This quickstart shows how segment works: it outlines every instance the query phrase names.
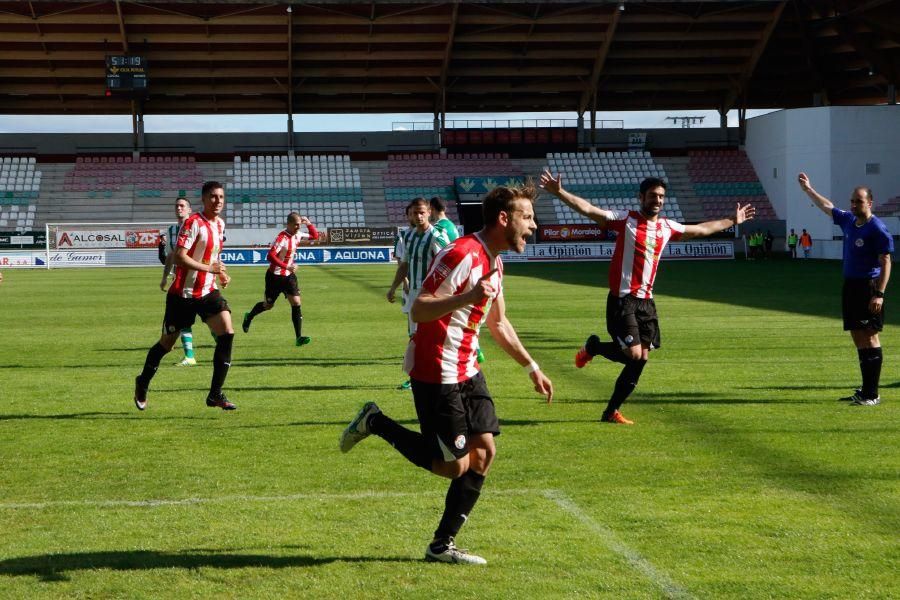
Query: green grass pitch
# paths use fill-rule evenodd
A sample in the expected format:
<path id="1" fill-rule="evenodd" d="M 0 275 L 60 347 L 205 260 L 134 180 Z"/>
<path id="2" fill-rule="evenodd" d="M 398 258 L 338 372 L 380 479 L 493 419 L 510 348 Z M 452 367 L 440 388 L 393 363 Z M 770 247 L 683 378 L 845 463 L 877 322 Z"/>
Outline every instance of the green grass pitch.
<path id="1" fill-rule="evenodd" d="M 860 382 L 856 354 L 839 321 L 840 264 L 822 261 L 720 262 L 662 264 L 656 292 L 664 347 L 654 353 L 623 413 L 637 422 L 632 428 L 597 422 L 620 368 L 599 358 L 582 370 L 573 368 L 573 354 L 591 331 L 603 335 L 607 264 L 507 265 L 505 292 L 509 316 L 529 350 L 555 384 L 557 400 L 548 406 L 533 392 L 527 375 L 484 334 L 485 372 L 502 420 L 498 457 L 459 543 L 488 558 L 486 568 L 425 564 L 423 554 L 442 509 L 446 481 L 411 466 L 381 439 L 367 439 L 346 456 L 337 451 L 337 436 L 364 401 L 373 399 L 398 421 L 415 427 L 411 393 L 396 390 L 405 342 L 405 318 L 383 298 L 394 270 L 388 266 L 302 268 L 304 331 L 314 342 L 296 349 L 286 301 L 256 319 L 249 335 L 239 331 L 240 317 L 262 296 L 263 269 L 236 268 L 226 293 L 238 326 L 226 393 L 240 408 L 231 414 L 204 406 L 211 370 L 212 340 L 202 323 L 193 328 L 199 367 L 176 368 L 180 348 L 166 357 L 152 384 L 146 413 L 132 405 L 133 380 L 158 334 L 164 307 L 157 268 L 4 272 L 0 301 L 0 595 L 4 598 L 820 598 L 897 598 L 900 512 L 898 304 L 889 292 L 881 407 L 859 408 L 837 402 Z"/>

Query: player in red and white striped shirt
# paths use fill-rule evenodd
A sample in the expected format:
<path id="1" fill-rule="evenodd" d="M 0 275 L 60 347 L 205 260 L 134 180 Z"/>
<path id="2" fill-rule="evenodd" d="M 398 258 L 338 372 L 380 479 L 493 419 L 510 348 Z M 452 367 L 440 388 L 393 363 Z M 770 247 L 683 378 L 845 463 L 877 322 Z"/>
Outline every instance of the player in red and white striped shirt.
<path id="1" fill-rule="evenodd" d="M 295 254 L 298 245 L 308 243 L 303 240 L 317 240 L 319 236 L 317 229 L 307 217 L 291 211 L 286 220 L 286 227 L 276 238 L 270 248 L 267 258 L 270 264 L 265 276 L 264 301 L 258 303 L 248 312 L 244 314 L 242 329 L 248 334 L 253 318 L 257 315 L 272 308 L 279 295 L 284 294 L 291 307 L 291 315 L 294 328 L 296 347 L 310 343 L 311 337 L 302 336 L 302 321 L 301 294 L 296 276 Z M 301 225 L 305 225 L 309 233 L 300 231 Z"/>
<path id="2" fill-rule="evenodd" d="M 231 410 L 236 408 L 225 396 L 222 389 L 230 365 L 234 332 L 232 326 L 230 309 L 219 291 L 216 278 L 224 289 L 230 281 L 226 267 L 220 261 L 219 256 L 224 240 L 224 221 L 219 217 L 225 205 L 224 187 L 219 182 L 211 181 L 205 183 L 202 189 L 203 211 L 192 215 L 186 219 L 179 233 L 174 260 L 176 267 L 175 278 L 167 295 L 162 337 L 148 352 L 142 373 L 135 380 L 134 402 L 139 411 L 146 408 L 148 388 L 163 356 L 171 350 L 182 329 L 192 326 L 197 315 L 207 324 L 216 338 L 216 347 L 213 359 L 213 376 L 206 402 L 207 406 Z"/>
<path id="3" fill-rule="evenodd" d="M 659 325 L 652 290 L 662 252 L 668 241 L 706 236 L 740 224 L 754 216 L 755 210 L 752 206 L 736 204 L 735 216 L 694 225 L 685 225 L 660 216 L 665 201 L 666 183 L 660 178 L 647 178 L 640 184 L 640 211 L 617 211 L 600 208 L 562 188 L 562 176 L 554 177 L 546 170 L 541 177 L 541 187 L 556 196 L 574 210 L 617 233 L 613 257 L 609 272 L 609 291 L 606 311 L 607 329 L 613 340 L 604 343 L 593 333 L 575 357 L 576 367 L 581 368 L 597 354 L 625 365 L 615 385 L 612 396 L 601 418 L 605 423 L 634 424 L 619 412 L 620 407 L 636 386 L 652 349 L 660 347 Z"/>
<path id="4" fill-rule="evenodd" d="M 538 193 L 532 184 L 524 188 L 495 187 L 483 200 L 484 230 L 453 241 L 435 257 L 421 291 L 411 307 L 411 314 L 418 327 L 410 342 L 406 357 L 421 433 L 409 430 L 383 414 L 374 402 L 367 403 L 341 436 L 340 447 L 344 453 L 373 432 L 387 441 L 412 463 L 438 475 L 452 479 L 446 498 L 444 514 L 425 553 L 426 560 L 483 565 L 487 561 L 456 547 L 454 539 L 478 499 L 486 475 L 496 453 L 494 438 L 500 432 L 494 404 L 476 360 L 477 339 L 481 326 L 486 324 L 498 344 L 528 372 L 536 391 L 552 400 L 553 386 L 522 345 L 506 315 L 502 284 L 503 271 L 499 253 L 505 250 L 524 252 L 526 241 L 535 231 L 533 202 Z"/>

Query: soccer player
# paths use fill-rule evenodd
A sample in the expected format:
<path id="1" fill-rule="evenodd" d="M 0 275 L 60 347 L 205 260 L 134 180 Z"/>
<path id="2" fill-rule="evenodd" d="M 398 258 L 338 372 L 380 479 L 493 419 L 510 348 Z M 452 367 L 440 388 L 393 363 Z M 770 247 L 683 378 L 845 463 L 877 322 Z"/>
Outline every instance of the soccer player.
<path id="1" fill-rule="evenodd" d="M 302 321 L 301 296 L 296 275 L 295 253 L 297 246 L 309 242 L 304 240 L 319 240 L 319 234 L 314 225 L 307 217 L 292 212 L 287 216 L 285 229 L 279 233 L 271 246 L 267 256 L 270 265 L 265 275 L 264 301 L 258 303 L 248 312 L 244 314 L 242 326 L 244 333 L 248 333 L 253 319 L 256 315 L 271 309 L 280 294 L 284 294 L 291 307 L 291 317 L 294 329 L 296 347 L 311 343 L 311 337 L 302 335 Z M 299 231 L 302 224 L 306 226 L 308 233 Z"/>
<path id="2" fill-rule="evenodd" d="M 429 200 L 432 213 L 431 220 L 437 233 L 443 240 L 443 245 L 445 246 L 460 237 L 456 226 L 446 215 L 446 204 L 440 197 L 436 196 Z M 476 347 L 477 362 L 484 363 L 485 357 L 480 347 Z"/>
<path id="3" fill-rule="evenodd" d="M 445 244 L 444 239 L 438 235 L 430 222 L 431 209 L 428 201 L 420 197 L 411 201 L 407 208 L 407 212 L 410 222 L 410 227 L 403 235 L 397 249 L 398 264 L 393 281 L 386 295 L 388 302 L 394 303 L 397 288 L 403 284 L 404 280 L 408 280 L 409 287 L 403 307 L 403 312 L 408 316 L 408 336 L 412 336 L 416 329 L 416 324 L 409 315 L 411 307 L 417 296 L 433 259 Z M 397 387 L 403 390 L 410 389 L 411 383 L 408 379 Z"/>
<path id="4" fill-rule="evenodd" d="M 182 329 L 192 326 L 197 315 L 209 326 L 216 339 L 211 385 L 206 401 L 207 406 L 233 410 L 237 407 L 228 400 L 222 390 L 231 362 L 232 346 L 234 334 L 229 305 L 219 291 L 216 278 L 224 289 L 230 281 L 225 265 L 220 262 L 219 255 L 223 245 L 225 224 L 220 216 L 225 204 L 225 192 L 221 183 L 209 180 L 202 187 L 203 212 L 188 216 L 180 231 L 174 255 L 175 278 L 167 294 L 162 336 L 148 352 L 142 372 L 135 379 L 134 403 L 139 410 L 146 409 L 148 388 L 163 356 L 170 352 Z"/>
<path id="5" fill-rule="evenodd" d="M 613 256 L 609 272 L 609 291 L 606 307 L 607 330 L 613 341 L 603 342 L 593 333 L 575 356 L 575 367 L 582 368 L 597 355 L 625 365 L 615 384 L 613 393 L 600 420 L 604 422 L 632 425 L 633 421 L 625 418 L 618 410 L 635 388 L 652 349 L 660 348 L 661 342 L 657 315 L 652 289 L 663 249 L 669 241 L 707 236 L 752 219 L 756 212 L 752 206 L 737 204 L 734 216 L 694 225 L 685 225 L 660 216 L 665 200 L 666 182 L 657 178 L 647 178 L 640 185 L 640 211 L 619 211 L 600 208 L 564 189 L 561 175 L 554 177 L 546 170 L 541 177 L 541 187 L 556 196 L 574 210 L 617 233 Z"/>
<path id="6" fill-rule="evenodd" d="M 167 235 L 161 236 L 159 251 L 160 258 L 164 265 L 163 275 L 160 284 L 161 291 L 166 291 L 169 277 L 173 271 L 176 246 L 179 233 L 185 221 L 190 215 L 192 211 L 190 201 L 185 197 L 178 197 L 175 203 L 175 212 L 177 220 L 177 225 L 169 225 Z M 180 332 L 180 337 L 184 353 L 184 359 L 174 364 L 180 366 L 193 366 L 197 365 L 193 349 L 192 336 L 192 327 L 187 327 Z"/>
<path id="7" fill-rule="evenodd" d="M 411 378 L 414 400 L 421 432 L 410 431 L 385 415 L 373 401 L 367 403 L 340 436 L 340 450 L 346 453 L 371 433 L 383 438 L 413 464 L 442 477 L 451 479 L 441 520 L 425 553 L 425 560 L 451 563 L 486 564 L 485 559 L 455 546 L 455 538 L 474 507 L 496 453 L 494 438 L 500 431 L 492 399 L 474 355 L 473 346 L 484 323 L 502 348 L 527 371 L 536 391 L 552 401 L 553 385 L 523 346 L 506 316 L 502 284 L 503 267 L 499 254 L 503 250 L 524 251 L 527 239 L 535 230 L 533 202 L 537 194 L 533 184 L 523 188 L 496 187 L 483 199 L 484 229 L 458 239 L 438 254 L 411 308 L 411 317 L 419 325 L 407 348 L 405 367 Z"/>
<path id="8" fill-rule="evenodd" d="M 431 212 L 431 220 L 436 231 L 444 240 L 444 246 L 458 238 L 459 234 L 456 226 L 446 215 L 446 204 L 440 197 L 434 196 L 429 201 Z"/>
<path id="9" fill-rule="evenodd" d="M 857 350 L 863 384 L 851 395 L 842 399 L 858 406 L 872 406 L 880 404 L 879 383 L 883 360 L 883 353 L 879 337 L 884 321 L 884 297 L 891 270 L 891 255 L 894 250 L 893 239 L 885 224 L 872 213 L 873 201 L 872 189 L 862 186 L 854 188 L 850 201 L 850 212 L 838 209 L 829 199 L 816 192 L 806 174 L 800 172 L 798 179 L 800 186 L 817 207 L 832 218 L 834 224 L 840 226 L 843 232 L 843 270 L 842 305 L 843 329 L 850 332 L 851 338 Z"/>

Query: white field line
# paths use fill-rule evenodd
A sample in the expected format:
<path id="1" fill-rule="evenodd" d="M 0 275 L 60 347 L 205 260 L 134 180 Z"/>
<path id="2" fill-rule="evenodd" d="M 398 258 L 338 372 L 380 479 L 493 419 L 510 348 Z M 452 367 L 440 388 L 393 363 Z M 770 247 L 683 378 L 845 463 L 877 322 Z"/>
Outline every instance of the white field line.
<path id="1" fill-rule="evenodd" d="M 667 598 L 686 600 L 694 598 L 689 593 L 637 552 L 619 539 L 615 532 L 595 520 L 564 494 L 558 490 L 547 489 L 543 491 L 544 496 L 553 502 L 561 509 L 575 518 L 596 535 L 601 543 L 623 558 L 650 581 L 661 589 Z"/>
<path id="2" fill-rule="evenodd" d="M 40 502 L 0 503 L 0 510 L 40 510 L 69 507 L 124 508 L 148 508 L 172 506 L 185 506 L 234 502 L 278 502 L 304 500 L 313 501 L 348 501 L 372 499 L 426 497 L 434 496 L 435 492 L 393 492 L 374 491 L 341 494 L 335 493 L 304 493 L 266 496 L 248 495 L 236 495 L 207 498 L 200 497 L 176 499 L 121 500 L 65 500 Z M 613 531 L 592 518 L 562 492 L 552 489 L 535 490 L 527 489 L 491 490 L 490 496 L 521 496 L 544 497 L 592 531 L 606 547 L 622 557 L 649 580 L 660 588 L 667 597 L 683 600 L 691 600 L 692 596 L 633 549 L 620 540 Z"/>
<path id="3" fill-rule="evenodd" d="M 136 508 L 197 505 L 230 502 L 258 502 L 262 503 L 304 500 L 319 501 L 362 500 L 368 499 L 391 498 L 430 497 L 441 492 L 395 492 L 371 491 L 373 492 L 337 493 L 301 493 L 285 495 L 260 496 L 254 495 L 236 495 L 207 498 L 196 497 L 192 498 L 132 500 L 115 499 L 103 500 L 65 500 L 38 502 L 8 503 L 0 502 L 0 510 L 39 510 L 63 507 L 97 507 L 101 508 L 132 507 Z M 518 495 L 541 495 L 543 490 L 509 489 L 503 490 L 491 491 L 491 495 L 513 496 Z"/>

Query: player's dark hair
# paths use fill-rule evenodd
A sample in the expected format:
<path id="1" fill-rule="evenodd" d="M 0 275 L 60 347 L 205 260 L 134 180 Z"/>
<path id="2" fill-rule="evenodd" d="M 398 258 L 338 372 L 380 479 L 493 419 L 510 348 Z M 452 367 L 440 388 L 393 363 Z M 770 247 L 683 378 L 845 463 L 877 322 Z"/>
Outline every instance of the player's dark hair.
<path id="1" fill-rule="evenodd" d="M 667 188 L 667 184 L 663 179 L 655 177 L 650 177 L 643 180 L 640 185 L 640 195 L 643 196 L 647 191 L 656 187 L 662 187 L 665 191 Z"/>
<path id="2" fill-rule="evenodd" d="M 869 187 L 863 186 L 857 186 L 853 191 L 857 191 L 861 190 L 866 192 L 868 200 L 874 205 L 874 199 L 872 191 Z"/>
<path id="3" fill-rule="evenodd" d="M 430 209 L 430 205 L 428 200 L 423 197 L 417 197 L 410 201 L 406 209 L 407 215 L 411 209 L 416 206 L 420 205 L 424 205 L 425 207 Z"/>
<path id="4" fill-rule="evenodd" d="M 528 200 L 533 204 L 537 198 L 539 193 L 534 184 L 533 180 L 529 178 L 522 186 L 512 187 L 498 186 L 486 194 L 482 202 L 482 208 L 484 227 L 494 226 L 498 221 L 500 212 L 505 212 L 509 213 L 513 202 L 519 199 L 524 199 Z"/>
<path id="5" fill-rule="evenodd" d="M 441 213 L 445 212 L 446 208 L 446 204 L 443 199 L 437 196 L 433 196 L 429 201 L 432 210 L 436 212 Z"/>
<path id="6" fill-rule="evenodd" d="M 202 194 L 203 198 L 207 198 L 212 190 L 217 189 L 224 189 L 223 185 L 217 181 L 208 181 L 203 184 L 202 190 Z"/>
<path id="7" fill-rule="evenodd" d="M 298 222 L 302 219 L 299 213 L 295 212 L 291 212 L 287 215 L 286 222 L 298 221 L 296 222 Z"/>
<path id="8" fill-rule="evenodd" d="M 184 201 L 185 202 L 190 206 L 191 206 L 191 202 L 190 201 L 187 197 L 183 196 L 178 196 L 175 201 L 175 205 L 176 204 L 180 201 Z"/>

